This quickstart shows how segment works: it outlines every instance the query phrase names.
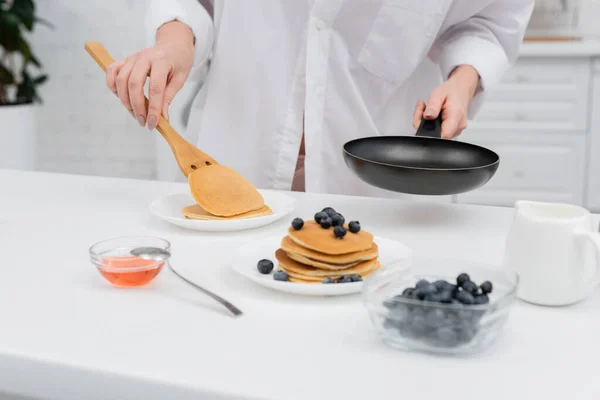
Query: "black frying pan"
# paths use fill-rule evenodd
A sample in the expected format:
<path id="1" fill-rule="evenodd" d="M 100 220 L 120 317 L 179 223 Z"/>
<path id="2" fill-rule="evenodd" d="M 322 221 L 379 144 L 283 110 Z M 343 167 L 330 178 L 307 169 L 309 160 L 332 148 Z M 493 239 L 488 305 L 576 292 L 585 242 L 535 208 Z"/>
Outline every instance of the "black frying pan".
<path id="1" fill-rule="evenodd" d="M 415 136 L 379 136 L 356 139 L 345 143 L 343 155 L 346 165 L 362 180 L 371 185 L 391 191 L 419 195 L 449 195 L 467 192 L 481 187 L 493 177 L 499 166 L 499 157 L 495 152 L 479 146 L 462 142 L 441 139 L 441 117 L 435 120 L 423 120 Z"/>

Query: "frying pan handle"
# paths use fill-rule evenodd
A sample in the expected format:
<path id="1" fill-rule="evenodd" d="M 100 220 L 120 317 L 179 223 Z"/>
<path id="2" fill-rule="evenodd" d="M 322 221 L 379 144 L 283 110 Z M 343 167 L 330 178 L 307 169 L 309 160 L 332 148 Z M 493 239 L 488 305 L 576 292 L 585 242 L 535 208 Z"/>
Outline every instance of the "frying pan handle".
<path id="1" fill-rule="evenodd" d="M 424 137 L 441 138 L 441 133 L 442 119 L 441 112 L 437 119 L 432 120 L 428 120 L 422 119 L 421 123 L 415 135 L 419 137 Z"/>

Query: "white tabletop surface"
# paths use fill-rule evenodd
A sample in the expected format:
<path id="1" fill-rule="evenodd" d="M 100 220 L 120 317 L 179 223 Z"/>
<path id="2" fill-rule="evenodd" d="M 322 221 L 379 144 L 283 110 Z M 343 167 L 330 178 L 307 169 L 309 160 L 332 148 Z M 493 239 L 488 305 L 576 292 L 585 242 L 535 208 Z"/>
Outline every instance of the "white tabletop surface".
<path id="1" fill-rule="evenodd" d="M 188 190 L 185 185 L 166 183 L 7 171 L 0 171 L 0 246 L 2 257 L 0 284 L 0 391 L 55 400 L 254 399 L 304 400 L 321 399 L 578 399 L 600 399 L 600 293 L 569 308 L 543 308 L 517 302 L 502 337 L 489 352 L 468 358 L 446 357 L 398 351 L 385 347 L 374 334 L 359 296 L 340 298 L 305 298 L 274 292 L 257 286 L 230 271 L 226 258 L 247 240 L 286 232 L 288 220 L 257 230 L 230 234 L 205 234 L 175 228 L 149 215 L 146 205 L 159 196 Z M 329 205 L 358 220 L 372 233 L 402 241 L 417 252 L 500 263 L 512 209 L 457 205 L 429 204 L 333 196 L 297 195 L 301 200 L 294 216 L 308 216 Z M 163 237 L 173 242 L 172 264 L 188 277 L 217 291 L 246 312 L 241 319 L 232 319 L 165 269 L 151 286 L 140 289 L 116 289 L 108 286 L 88 260 L 88 247 L 99 240 L 127 235 L 150 235 Z"/>

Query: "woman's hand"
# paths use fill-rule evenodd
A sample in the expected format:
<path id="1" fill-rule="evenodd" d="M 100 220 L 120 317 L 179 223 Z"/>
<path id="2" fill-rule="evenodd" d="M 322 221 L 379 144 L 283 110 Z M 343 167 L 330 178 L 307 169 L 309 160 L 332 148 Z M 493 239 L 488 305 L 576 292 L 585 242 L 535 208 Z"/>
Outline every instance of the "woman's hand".
<path id="1" fill-rule="evenodd" d="M 147 125 L 149 130 L 153 130 L 156 126 L 161 112 L 168 120 L 168 108 L 176 94 L 183 86 L 191 69 L 194 58 L 194 37 L 190 28 L 181 22 L 173 21 L 162 26 L 157 33 L 157 40 L 155 46 L 141 51 L 112 64 L 107 68 L 106 81 L 108 88 L 116 94 L 142 127 Z M 144 95 L 144 86 L 149 75 L 150 79 L 148 89 L 149 105 L 146 111 Z"/>
<path id="2" fill-rule="evenodd" d="M 442 112 L 442 138 L 447 139 L 451 139 L 457 137 L 467 126 L 467 114 L 469 105 L 479 85 L 479 74 L 471 65 L 463 65 L 458 67 L 453 71 L 448 80 L 432 92 L 428 100 L 427 105 L 420 99 L 416 106 L 413 118 L 413 125 L 417 130 L 422 119 L 436 119 Z"/>

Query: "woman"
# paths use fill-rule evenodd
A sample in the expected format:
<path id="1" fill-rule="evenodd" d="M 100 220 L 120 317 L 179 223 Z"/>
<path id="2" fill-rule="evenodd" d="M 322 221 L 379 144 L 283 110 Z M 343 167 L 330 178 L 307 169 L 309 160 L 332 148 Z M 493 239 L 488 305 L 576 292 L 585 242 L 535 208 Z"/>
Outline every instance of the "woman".
<path id="1" fill-rule="evenodd" d="M 459 135 L 476 112 L 486 93 L 516 59 L 533 6 L 534 0 L 277 0 L 243 1 L 152 0 L 147 20 L 150 47 L 113 64 L 107 71 L 107 84 L 142 126 L 154 129 L 160 112 L 167 117 L 169 105 L 186 80 L 197 80 L 210 59 L 210 66 L 205 83 L 194 101 L 186 136 L 218 161 L 239 171 L 259 188 L 306 190 L 312 192 L 380 196 L 394 195 L 364 184 L 345 167 L 341 152 L 344 142 L 361 136 L 411 134 L 423 117 L 433 119 L 442 113 L 444 138 L 451 139 Z M 149 75 L 149 110 L 144 108 L 143 87 Z"/>

